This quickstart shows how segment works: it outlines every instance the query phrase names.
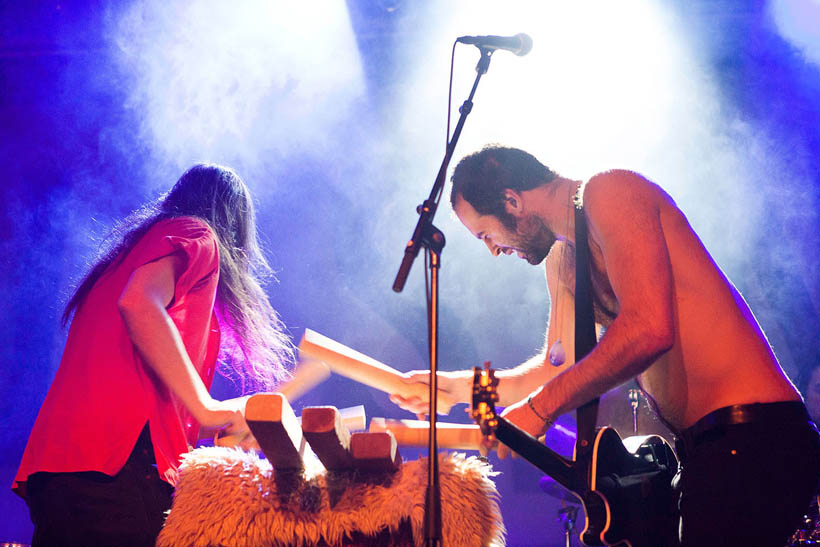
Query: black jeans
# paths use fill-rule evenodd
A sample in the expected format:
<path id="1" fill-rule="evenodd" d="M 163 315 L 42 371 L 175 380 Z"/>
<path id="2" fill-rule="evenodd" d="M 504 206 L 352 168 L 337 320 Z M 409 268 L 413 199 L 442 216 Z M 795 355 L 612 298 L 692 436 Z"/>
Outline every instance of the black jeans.
<path id="1" fill-rule="evenodd" d="M 786 422 L 764 419 L 753 422 L 714 427 L 700 434 L 683 449 L 681 466 L 673 484 L 679 493 L 681 547 L 704 547 L 715 546 L 738 547 L 783 547 L 800 522 L 820 479 L 820 446 L 817 429 L 809 420 Z"/>
<path id="2" fill-rule="evenodd" d="M 164 521 L 165 513 L 171 506 L 173 488 L 159 477 L 155 465 L 148 427 L 146 425 L 123 469 L 113 477 L 97 472 L 55 473 L 35 473 L 27 480 L 27 501 L 34 526 L 32 547 L 53 546 L 121 546 L 126 547 L 153 546 Z"/>

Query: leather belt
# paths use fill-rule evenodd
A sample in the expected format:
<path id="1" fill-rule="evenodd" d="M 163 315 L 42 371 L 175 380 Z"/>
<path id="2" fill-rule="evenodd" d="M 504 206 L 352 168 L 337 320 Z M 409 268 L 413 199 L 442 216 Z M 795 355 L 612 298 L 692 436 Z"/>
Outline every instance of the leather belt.
<path id="1" fill-rule="evenodd" d="M 800 401 L 785 401 L 770 403 L 758 403 L 729 406 L 717 409 L 701 418 L 692 426 L 680 432 L 676 445 L 678 456 L 682 461 L 701 441 L 706 433 L 718 433 L 719 429 L 727 426 L 752 423 L 772 423 L 777 424 L 800 423 L 807 423 L 810 419 L 804 404 Z"/>

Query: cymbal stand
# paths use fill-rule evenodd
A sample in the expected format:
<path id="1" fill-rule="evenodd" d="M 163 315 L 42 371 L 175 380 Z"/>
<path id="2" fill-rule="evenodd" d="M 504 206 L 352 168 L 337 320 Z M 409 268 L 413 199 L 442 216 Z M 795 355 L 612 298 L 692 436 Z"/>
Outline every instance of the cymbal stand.
<path id="1" fill-rule="evenodd" d="M 564 530 L 565 540 L 566 547 L 571 547 L 571 535 L 572 531 L 575 527 L 575 523 L 577 518 L 578 506 L 574 505 L 563 505 L 558 511 L 558 519 L 561 523 Z"/>
<path id="2" fill-rule="evenodd" d="M 640 401 L 640 390 L 636 389 L 629 389 L 628 394 L 628 399 L 630 403 L 632 409 L 633 425 L 633 435 L 638 435 L 638 409 Z"/>

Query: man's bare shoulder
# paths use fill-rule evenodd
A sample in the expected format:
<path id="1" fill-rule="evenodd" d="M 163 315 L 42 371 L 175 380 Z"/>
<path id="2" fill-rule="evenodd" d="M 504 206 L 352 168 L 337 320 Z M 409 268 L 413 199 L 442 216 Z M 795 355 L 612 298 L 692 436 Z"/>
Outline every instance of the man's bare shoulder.
<path id="1" fill-rule="evenodd" d="M 620 169 L 616 169 L 599 173 L 591 177 L 584 187 L 583 198 L 585 206 L 588 202 L 594 203 L 602 199 L 610 199 L 614 197 L 623 197 L 655 194 L 662 191 L 659 186 L 644 176 L 634 171 Z"/>
<path id="2" fill-rule="evenodd" d="M 629 214 L 636 209 L 651 208 L 655 209 L 662 203 L 674 203 L 669 195 L 658 185 L 639 173 L 628 170 L 617 169 L 604 172 L 595 175 L 584 185 L 583 196 L 583 204 L 588 213 L 594 216 L 611 213 Z"/>

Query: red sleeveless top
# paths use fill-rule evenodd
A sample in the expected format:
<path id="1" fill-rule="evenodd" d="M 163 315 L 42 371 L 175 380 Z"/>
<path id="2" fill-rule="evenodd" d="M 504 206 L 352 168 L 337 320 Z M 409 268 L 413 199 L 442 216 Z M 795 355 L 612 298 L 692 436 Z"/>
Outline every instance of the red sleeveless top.
<path id="1" fill-rule="evenodd" d="M 206 386 L 210 389 L 219 347 L 220 334 L 214 308 L 219 272 L 218 248 L 215 235 L 204 221 L 190 216 L 158 221 L 121 260 L 115 262 L 98 280 L 74 315 L 60 365 L 36 420 L 12 488 L 25 497 L 25 482 L 29 475 L 39 471 L 58 472 L 97 471 L 113 476 L 123 467 L 143 427 L 148 422 L 159 474 L 171 484 L 175 484 L 180 456 L 196 443 L 199 427 L 150 367 L 142 362 L 127 333 L 117 302 L 133 271 L 142 265 L 179 252 L 186 260 L 185 268 L 176 280 L 174 298 L 166 310 L 179 331 L 188 354 Z"/>

